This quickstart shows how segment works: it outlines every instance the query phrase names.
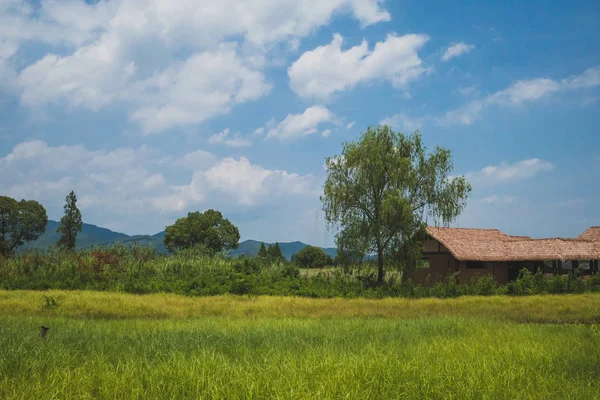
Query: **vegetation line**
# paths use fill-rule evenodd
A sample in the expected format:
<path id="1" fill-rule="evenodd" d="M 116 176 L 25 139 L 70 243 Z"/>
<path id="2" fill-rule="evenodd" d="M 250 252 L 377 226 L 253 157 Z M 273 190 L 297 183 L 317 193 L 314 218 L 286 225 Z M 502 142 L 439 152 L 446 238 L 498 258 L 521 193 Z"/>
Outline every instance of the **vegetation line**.
<path id="1" fill-rule="evenodd" d="M 228 295 L 204 297 L 191 297 L 169 294 L 138 295 L 89 291 L 0 291 L 0 316 L 35 316 L 95 319 L 133 319 L 138 318 L 175 319 L 220 316 L 239 318 L 252 317 L 293 317 L 304 318 L 371 317 L 397 319 L 419 318 L 437 316 L 456 316 L 484 318 L 521 322 L 562 323 L 600 323 L 600 294 L 552 295 L 519 297 L 499 296 L 466 296 L 455 299 L 397 299 L 389 298 L 376 300 L 368 299 L 311 299 L 294 297 L 266 296 L 242 296 Z"/>

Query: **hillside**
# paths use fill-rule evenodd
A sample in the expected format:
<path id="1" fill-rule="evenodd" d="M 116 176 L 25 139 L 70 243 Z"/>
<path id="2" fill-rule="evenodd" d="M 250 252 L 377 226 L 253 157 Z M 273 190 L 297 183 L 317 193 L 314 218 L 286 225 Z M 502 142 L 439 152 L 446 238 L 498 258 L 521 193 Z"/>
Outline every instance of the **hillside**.
<path id="1" fill-rule="evenodd" d="M 129 235 L 117 232 L 90 224 L 84 223 L 81 231 L 77 237 L 77 248 L 80 249 L 96 246 L 105 247 L 117 242 L 121 242 L 128 247 L 135 245 L 150 246 L 155 248 L 158 253 L 167 254 L 167 250 L 163 243 L 164 235 L 164 231 L 158 233 L 154 235 Z M 35 248 L 42 249 L 54 246 L 58 240 L 59 236 L 56 230 L 59 224 L 57 221 L 49 220 L 46 228 L 46 232 L 33 242 L 29 242 L 20 248 L 21 251 Z M 230 254 L 235 257 L 243 254 L 256 255 L 262 242 L 254 240 L 247 240 L 240 242 L 238 249 L 233 250 Z M 308 245 L 298 241 L 286 243 L 282 242 L 279 243 L 282 253 L 286 259 L 290 260 L 292 255 L 297 253 L 303 248 Z M 324 248 L 323 250 L 333 258 L 337 253 L 335 248 Z M 267 246 L 271 243 L 264 243 Z"/>
<path id="2" fill-rule="evenodd" d="M 256 255 L 262 242 L 253 240 L 247 240 L 239 243 L 239 247 L 231 252 L 231 255 L 238 256 L 243 254 Z M 293 242 L 278 242 L 283 255 L 287 260 L 291 259 L 292 255 L 297 254 L 302 249 L 308 245 L 298 241 Z M 323 248 L 326 254 L 330 255 L 332 258 L 336 256 L 337 252 L 335 248 Z M 266 247 L 273 243 L 265 243 Z"/>

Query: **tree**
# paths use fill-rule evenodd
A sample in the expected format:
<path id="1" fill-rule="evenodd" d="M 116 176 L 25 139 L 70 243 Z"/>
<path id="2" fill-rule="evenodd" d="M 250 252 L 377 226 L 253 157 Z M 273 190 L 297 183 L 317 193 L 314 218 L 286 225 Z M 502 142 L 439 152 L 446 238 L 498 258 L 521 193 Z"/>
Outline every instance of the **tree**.
<path id="1" fill-rule="evenodd" d="M 7 257 L 13 254 L 15 249 L 28 241 L 36 240 L 45 230 L 48 221 L 46 211 L 42 205 L 36 201 L 30 200 L 31 201 L 23 200 L 17 202 L 16 200 L 6 196 L 0 196 L 0 251 L 3 256 Z"/>
<path id="2" fill-rule="evenodd" d="M 57 246 L 71 251 L 75 249 L 77 233 L 82 230 L 82 215 L 76 205 L 77 198 L 73 190 L 66 196 L 64 208 L 64 214 L 56 231 L 62 235 L 57 242 Z"/>
<path id="3" fill-rule="evenodd" d="M 211 253 L 217 253 L 227 249 L 237 249 L 240 236 L 238 229 L 229 220 L 224 218 L 220 212 L 212 209 L 208 209 L 204 213 L 196 212 L 190 212 L 187 217 L 179 218 L 173 225 L 166 227 L 164 242 L 165 245 L 170 252 L 174 252 L 184 249 L 199 246 L 203 247 Z"/>
<path id="4" fill-rule="evenodd" d="M 321 248 L 313 246 L 306 246 L 296 254 L 292 258 L 294 263 L 295 263 L 302 268 L 322 268 L 327 265 L 332 265 L 333 263 L 332 259 Z"/>
<path id="5" fill-rule="evenodd" d="M 262 241 L 259 249 L 257 255 L 258 258 L 267 258 L 268 256 L 268 252 L 263 242 Z"/>
<path id="6" fill-rule="evenodd" d="M 399 258 L 399 254 L 415 255 L 414 248 L 420 248 L 419 237 L 430 217 L 436 223 L 450 224 L 464 209 L 471 186 L 463 177 L 450 178 L 449 173 L 454 169 L 450 151 L 438 146 L 433 153 L 428 153 L 422 142 L 419 132 L 407 136 L 395 132 L 387 126 L 368 127 L 357 141 L 344 143 L 342 154 L 326 159 L 327 176 L 324 187 L 324 194 L 321 199 L 328 224 L 338 227 L 340 231 L 336 236 L 336 243 L 358 244 L 369 252 L 377 254 L 378 270 L 378 282 L 382 283 L 384 275 L 384 256 Z M 406 265 L 411 264 L 405 260 Z"/>
<path id="7" fill-rule="evenodd" d="M 270 245 L 268 249 L 267 250 L 268 256 L 271 260 L 272 261 L 281 261 L 285 260 L 285 259 L 282 253 L 279 245 L 277 241 L 274 245 Z"/>

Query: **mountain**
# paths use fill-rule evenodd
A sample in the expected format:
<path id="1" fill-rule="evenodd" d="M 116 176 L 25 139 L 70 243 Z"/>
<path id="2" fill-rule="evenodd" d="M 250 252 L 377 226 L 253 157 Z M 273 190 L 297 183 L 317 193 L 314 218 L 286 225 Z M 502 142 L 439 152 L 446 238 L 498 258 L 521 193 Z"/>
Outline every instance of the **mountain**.
<path id="1" fill-rule="evenodd" d="M 128 247 L 135 245 L 150 246 L 155 248 L 158 253 L 167 254 L 168 252 L 163 243 L 164 235 L 164 231 L 158 233 L 154 235 L 129 235 L 117 232 L 91 224 L 83 223 L 82 230 L 77 236 L 77 241 L 76 248 L 81 249 L 96 246 L 105 247 L 119 241 Z M 42 249 L 55 246 L 59 238 L 59 234 L 55 231 L 60 223 L 49 219 L 45 232 L 35 241 L 31 242 L 27 242 L 18 250 L 22 251 L 27 249 L 40 248 Z M 256 255 L 262 242 L 253 240 L 247 240 L 239 243 L 239 247 L 229 253 L 235 257 L 243 254 Z M 284 257 L 289 260 L 292 256 L 308 245 L 301 242 L 297 241 L 288 243 L 283 242 L 279 242 L 280 248 Z M 323 248 L 324 252 L 333 258 L 337 253 L 336 248 Z M 271 243 L 264 243 L 267 247 Z"/>
<path id="2" fill-rule="evenodd" d="M 91 224 L 82 223 L 82 231 L 78 233 L 77 237 L 76 248 L 81 249 L 96 246 L 105 247 L 117 242 L 122 242 L 125 246 L 130 247 L 135 244 L 155 247 L 159 253 L 168 253 L 162 241 L 162 237 L 156 235 L 152 236 L 148 235 L 129 235 L 117 232 Z M 55 246 L 60 236 L 56 231 L 60 223 L 52 220 L 48 220 L 45 233 L 40 236 L 36 241 L 31 242 L 27 242 L 18 250 L 22 251 L 27 249 L 38 248 L 42 249 Z"/>
<path id="3" fill-rule="evenodd" d="M 233 256 L 238 256 L 243 254 L 256 255 L 260 247 L 261 243 L 265 243 L 265 247 L 275 243 L 269 243 L 252 240 L 247 240 L 239 243 L 239 247 L 229 253 Z M 291 259 L 292 255 L 297 254 L 300 250 L 309 245 L 298 241 L 293 242 L 279 242 L 279 246 L 284 257 L 289 260 Z M 334 248 L 323 248 L 324 252 L 334 258 L 338 251 Z"/>

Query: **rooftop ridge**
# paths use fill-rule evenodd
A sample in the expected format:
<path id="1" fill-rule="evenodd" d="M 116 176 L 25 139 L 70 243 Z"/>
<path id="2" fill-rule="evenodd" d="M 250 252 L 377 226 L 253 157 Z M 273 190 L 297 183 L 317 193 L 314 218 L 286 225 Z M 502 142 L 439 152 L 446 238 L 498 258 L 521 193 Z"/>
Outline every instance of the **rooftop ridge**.
<path id="1" fill-rule="evenodd" d="M 464 230 L 475 230 L 492 231 L 503 232 L 496 228 L 476 228 L 456 227 L 446 227 L 442 226 L 428 225 L 427 228 L 442 229 Z"/>

